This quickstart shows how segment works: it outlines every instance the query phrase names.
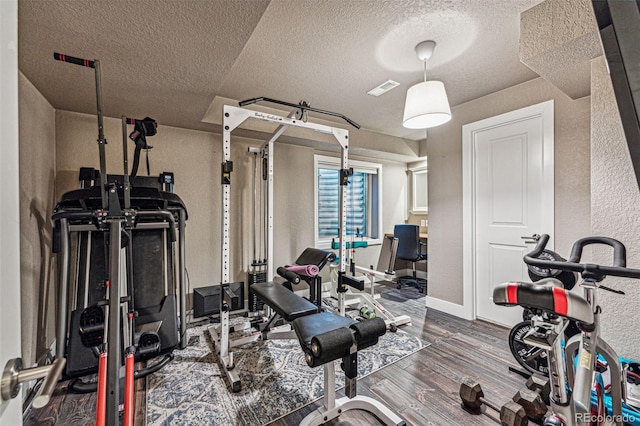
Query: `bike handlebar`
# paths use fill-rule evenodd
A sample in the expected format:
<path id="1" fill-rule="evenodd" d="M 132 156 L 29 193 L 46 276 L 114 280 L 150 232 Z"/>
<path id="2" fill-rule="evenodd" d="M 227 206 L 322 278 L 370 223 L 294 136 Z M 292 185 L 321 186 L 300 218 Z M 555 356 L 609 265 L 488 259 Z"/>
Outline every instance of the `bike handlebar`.
<path id="1" fill-rule="evenodd" d="M 525 255 L 523 259 L 526 264 L 544 268 L 550 268 L 565 271 L 579 272 L 583 275 L 595 275 L 601 277 L 608 275 L 621 277 L 634 278 L 640 278 L 640 270 L 636 269 L 626 268 L 626 250 L 624 245 L 619 241 L 612 238 L 595 236 L 582 238 L 574 243 L 572 249 L 570 258 L 566 261 L 543 260 L 537 258 L 545 248 L 549 239 L 549 235 L 542 234 L 535 248 L 530 252 Z M 605 266 L 593 264 L 579 263 L 581 258 L 584 247 L 594 244 L 603 244 L 612 247 L 614 251 L 613 256 L 613 266 Z"/>
<path id="2" fill-rule="evenodd" d="M 570 257 L 567 261 L 575 263 L 580 261 L 584 247 L 591 244 L 602 244 L 610 246 L 614 249 L 613 258 L 613 267 L 626 268 L 626 248 L 620 241 L 607 237 L 586 237 L 578 240 L 573 245 Z"/>

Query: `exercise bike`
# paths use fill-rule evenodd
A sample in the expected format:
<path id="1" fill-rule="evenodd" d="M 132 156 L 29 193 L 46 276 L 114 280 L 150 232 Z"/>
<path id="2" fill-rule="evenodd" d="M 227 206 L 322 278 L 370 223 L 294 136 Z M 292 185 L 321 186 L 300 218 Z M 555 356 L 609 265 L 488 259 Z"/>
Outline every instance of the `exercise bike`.
<path id="1" fill-rule="evenodd" d="M 530 345 L 522 340 L 533 327 L 533 323 L 546 313 L 538 309 L 531 309 L 525 308 L 523 312 L 522 321 L 513 326 L 509 334 L 509 347 L 514 358 L 526 371 L 524 372 L 512 370 L 524 376 L 532 374 L 548 375 L 547 351 Z M 555 278 L 559 280 L 565 289 L 570 290 L 577 284 L 578 274 L 571 271 L 563 271 L 551 268 L 544 268 L 532 265 L 527 265 L 529 278 L 535 283 L 544 279 Z M 548 249 L 544 249 L 537 258 L 542 260 L 567 261 L 557 253 Z M 565 341 L 581 332 L 574 321 L 570 321 L 564 331 Z M 526 237 L 536 243 L 541 237 L 536 234 L 532 237 Z"/>
<path id="2" fill-rule="evenodd" d="M 584 297 L 564 288 L 558 279 L 543 279 L 537 283 L 515 282 L 498 285 L 493 292 L 494 303 L 501 305 L 515 305 L 542 312 L 543 315 L 533 317 L 533 328 L 522 338 L 526 344 L 548 351 L 548 367 L 551 386 L 550 404 L 552 414 L 543 421 L 545 426 L 623 424 L 640 425 L 640 406 L 634 398 L 629 398 L 628 390 L 633 389 L 639 376 L 632 370 L 636 364 L 618 357 L 615 352 L 599 335 L 599 316 L 602 310 L 597 301 L 597 289 L 623 293 L 600 284 L 607 275 L 640 279 L 640 270 L 626 268 L 626 250 L 623 244 L 615 239 L 603 237 L 587 237 L 574 243 L 569 261 L 542 259 L 537 257 L 544 251 L 549 235 L 542 235 L 533 251 L 523 257 L 527 265 L 579 273 L 583 281 L 579 284 L 584 290 Z M 613 266 L 607 266 L 579 263 L 585 246 L 602 243 L 613 248 Z M 580 333 L 566 340 L 564 332 L 570 320 L 578 325 Z M 609 375 L 609 395 L 605 395 L 604 366 Z"/>

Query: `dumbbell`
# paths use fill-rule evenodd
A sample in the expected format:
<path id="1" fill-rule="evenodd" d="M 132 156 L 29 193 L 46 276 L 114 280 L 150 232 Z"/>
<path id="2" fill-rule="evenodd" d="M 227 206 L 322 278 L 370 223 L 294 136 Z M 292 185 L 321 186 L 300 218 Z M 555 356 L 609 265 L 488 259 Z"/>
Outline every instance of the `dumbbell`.
<path id="1" fill-rule="evenodd" d="M 549 378 L 537 374 L 533 374 L 527 381 L 525 385 L 528 389 L 535 391 L 540 395 L 545 404 L 549 405 L 550 401 L 550 383 Z"/>
<path id="2" fill-rule="evenodd" d="M 538 421 L 543 419 L 547 412 L 547 405 L 549 401 L 550 384 L 548 379 L 534 374 L 527 381 L 525 387 L 517 392 L 512 399 L 517 403 L 523 407 L 528 417 L 534 421 Z"/>
<path id="3" fill-rule="evenodd" d="M 459 392 L 460 397 L 465 408 L 472 412 L 480 413 L 483 404 L 500 414 L 501 426 L 526 426 L 529 422 L 524 408 L 514 401 L 509 401 L 500 408 L 485 399 L 483 391 L 480 384 L 469 378 L 465 378 L 461 384 Z"/>

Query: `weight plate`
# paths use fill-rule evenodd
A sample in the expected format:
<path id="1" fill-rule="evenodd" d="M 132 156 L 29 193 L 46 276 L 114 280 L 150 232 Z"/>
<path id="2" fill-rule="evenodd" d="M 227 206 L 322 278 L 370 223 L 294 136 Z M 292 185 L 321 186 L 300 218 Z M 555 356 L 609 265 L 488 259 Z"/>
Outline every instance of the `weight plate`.
<path id="1" fill-rule="evenodd" d="M 545 278 L 555 277 L 560 274 L 561 271 L 556 269 L 543 268 L 541 267 L 531 265 L 527 265 L 529 273 L 530 278 L 535 282 Z M 566 261 L 560 255 L 550 250 L 544 250 L 537 258 L 541 260 L 562 261 Z"/>
<path id="2" fill-rule="evenodd" d="M 546 376 L 548 375 L 548 355 L 546 351 L 538 348 L 533 347 L 523 342 L 523 338 L 532 327 L 530 321 L 524 321 L 515 325 L 512 329 L 509 336 L 509 347 L 515 359 L 523 368 L 532 373 L 537 373 Z"/>

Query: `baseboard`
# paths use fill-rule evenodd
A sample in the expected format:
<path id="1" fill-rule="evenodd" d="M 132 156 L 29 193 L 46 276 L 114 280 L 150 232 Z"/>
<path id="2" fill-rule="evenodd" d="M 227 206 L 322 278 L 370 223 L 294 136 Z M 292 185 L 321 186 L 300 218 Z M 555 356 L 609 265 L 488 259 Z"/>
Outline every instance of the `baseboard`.
<path id="1" fill-rule="evenodd" d="M 455 316 L 461 318 L 469 320 L 473 319 L 465 307 L 465 306 L 457 304 L 430 296 L 426 296 L 426 306 L 429 308 L 435 309 Z"/>

